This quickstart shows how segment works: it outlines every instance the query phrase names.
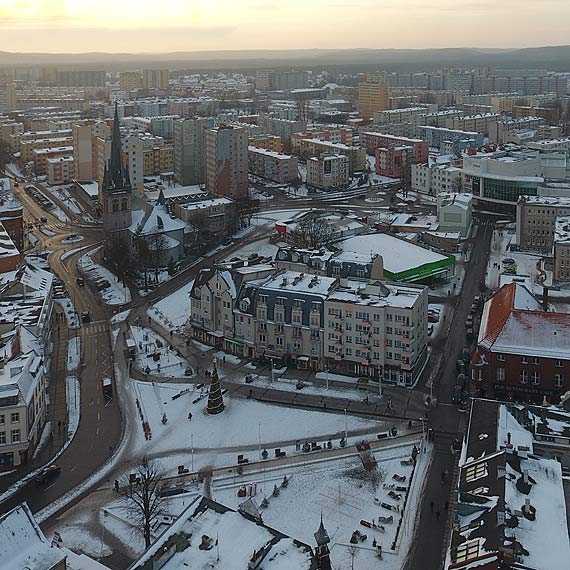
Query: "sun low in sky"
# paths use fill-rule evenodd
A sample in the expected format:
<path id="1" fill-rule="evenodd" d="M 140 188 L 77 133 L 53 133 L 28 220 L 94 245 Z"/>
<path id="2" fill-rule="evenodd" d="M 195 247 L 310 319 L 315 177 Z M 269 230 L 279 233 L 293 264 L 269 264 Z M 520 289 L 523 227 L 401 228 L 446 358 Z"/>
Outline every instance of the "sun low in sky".
<path id="1" fill-rule="evenodd" d="M 186 50 L 337 48 L 514 47 L 570 44 L 570 0 L 564 0 L 410 0 L 0 0 L 1 50 L 28 52 L 164 52 Z"/>

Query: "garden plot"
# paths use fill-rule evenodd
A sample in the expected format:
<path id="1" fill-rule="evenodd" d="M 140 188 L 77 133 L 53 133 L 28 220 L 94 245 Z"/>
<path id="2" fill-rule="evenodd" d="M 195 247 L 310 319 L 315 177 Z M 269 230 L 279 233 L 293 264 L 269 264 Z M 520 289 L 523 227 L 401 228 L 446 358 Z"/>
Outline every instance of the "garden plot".
<path id="1" fill-rule="evenodd" d="M 169 344 L 161 337 L 153 331 L 146 328 L 135 326 L 130 326 L 131 333 L 136 345 L 136 350 L 135 365 L 137 369 L 147 374 L 169 377 L 183 377 L 188 366 L 187 362 L 174 351 L 169 349 Z"/>

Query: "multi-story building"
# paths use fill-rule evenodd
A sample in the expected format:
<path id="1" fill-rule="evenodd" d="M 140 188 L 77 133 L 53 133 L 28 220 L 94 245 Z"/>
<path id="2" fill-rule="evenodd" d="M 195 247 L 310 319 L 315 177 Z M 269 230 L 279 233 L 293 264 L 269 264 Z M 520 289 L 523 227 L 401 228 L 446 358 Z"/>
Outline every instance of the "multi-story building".
<path id="1" fill-rule="evenodd" d="M 557 219 L 570 215 L 570 197 L 528 196 L 522 196 L 518 199 L 516 214 L 516 244 L 523 250 L 530 250 L 548 254 L 553 250 Z"/>
<path id="2" fill-rule="evenodd" d="M 260 114 L 258 122 L 264 133 L 276 135 L 280 137 L 284 143 L 289 142 L 293 133 L 306 131 L 307 127 L 307 122 L 303 120 L 292 120 L 284 119 L 265 114 Z"/>
<path id="3" fill-rule="evenodd" d="M 471 194 L 463 193 L 442 192 L 437 195 L 438 199 L 438 216 L 439 226 L 438 230 L 442 232 L 458 232 L 465 238 L 469 232 L 472 222 L 472 205 L 473 197 Z"/>
<path id="4" fill-rule="evenodd" d="M 301 154 L 301 141 L 304 139 L 317 139 L 322 141 L 326 141 L 337 144 L 343 144 L 348 146 L 352 146 L 352 129 L 341 127 L 328 126 L 324 127 L 315 127 L 305 130 L 307 131 L 292 134 L 291 139 L 291 148 L 293 153 Z"/>
<path id="5" fill-rule="evenodd" d="M 209 199 L 188 201 L 184 203 L 174 203 L 173 207 L 173 211 L 176 217 L 189 224 L 195 229 L 194 236 L 194 240 L 211 241 L 218 241 L 227 235 L 230 230 L 236 227 L 236 221 L 235 203 L 228 198 L 211 198 Z"/>
<path id="6" fill-rule="evenodd" d="M 349 170 L 350 174 L 356 171 L 362 171 L 366 169 L 366 153 L 365 149 L 358 146 L 350 146 L 340 143 L 335 143 L 323 140 L 310 138 L 311 139 L 301 139 L 300 143 L 299 150 L 301 156 L 307 158 L 319 156 L 324 153 L 331 154 L 341 154 L 346 156 L 349 160 Z"/>
<path id="7" fill-rule="evenodd" d="M 76 124 L 72 126 L 73 150 L 73 154 L 75 169 L 74 177 L 78 180 L 84 181 L 97 180 L 98 174 L 97 138 L 101 138 L 106 139 L 110 137 L 111 129 L 105 121 L 99 120 L 86 123 Z"/>
<path id="8" fill-rule="evenodd" d="M 250 173 L 281 184 L 289 182 L 299 178 L 298 163 L 298 158 L 293 156 L 260 148 L 248 146 L 248 168 Z"/>
<path id="9" fill-rule="evenodd" d="M 568 156 L 566 152 L 556 151 L 545 153 L 529 149 L 515 147 L 511 149 L 502 150 L 491 153 L 482 153 L 474 155 L 465 155 L 463 162 L 464 190 L 473 193 L 478 201 L 493 202 L 507 204 L 511 206 L 516 204 L 520 196 L 536 196 L 538 188 L 543 184 L 546 178 L 552 178 L 563 179 L 567 177 L 568 161 Z"/>
<path id="10" fill-rule="evenodd" d="M 10 145 L 11 152 L 17 152 L 19 149 L 18 137 L 24 132 L 24 123 L 15 121 L 8 119 L 0 119 L 0 140 Z"/>
<path id="11" fill-rule="evenodd" d="M 58 159 L 66 157 L 73 157 L 73 146 L 62 146 L 60 147 L 39 148 L 32 151 L 32 160 L 34 164 L 34 171 L 37 176 L 42 176 L 47 175 L 48 169 L 48 159 Z"/>
<path id="12" fill-rule="evenodd" d="M 411 171 L 412 189 L 419 192 L 436 196 L 441 193 L 454 192 L 462 190 L 462 169 L 448 164 L 441 164 L 434 163 L 430 164 L 412 164 Z"/>
<path id="13" fill-rule="evenodd" d="M 408 166 L 413 165 L 414 161 L 414 148 L 411 146 L 395 146 L 388 148 L 377 148 L 375 155 L 375 172 L 382 176 L 396 178 L 400 178 L 403 174 Z"/>
<path id="14" fill-rule="evenodd" d="M 142 74 L 137 71 L 127 71 L 119 73 L 119 86 L 122 91 L 132 91 L 136 90 L 141 89 L 143 85 L 143 81 Z"/>
<path id="15" fill-rule="evenodd" d="M 216 269 L 209 268 L 201 270 L 194 282 L 190 294 L 190 305 L 191 315 L 190 320 L 192 337 L 200 341 L 223 349 L 229 352 L 252 356 L 254 351 L 246 349 L 245 339 L 253 339 L 255 327 L 254 316 L 235 315 L 241 287 L 249 281 L 263 280 L 276 271 L 272 266 L 264 265 L 254 265 L 228 270 L 224 268 Z M 241 303 L 243 308 L 248 303 Z"/>
<path id="16" fill-rule="evenodd" d="M 47 161 L 47 183 L 50 185 L 55 185 L 68 183 L 74 179 L 74 161 L 73 156 L 64 156 L 57 158 L 49 158 Z"/>
<path id="17" fill-rule="evenodd" d="M 23 252 L 26 246 L 25 242 L 23 208 L 22 204 L 15 198 L 10 189 L 10 178 L 0 179 L 0 222 L 19 252 Z"/>
<path id="18" fill-rule="evenodd" d="M 69 146 L 73 144 L 73 138 L 69 132 L 69 136 L 63 136 L 40 138 L 33 138 L 21 140 L 20 144 L 21 158 L 22 162 L 26 163 L 34 160 L 33 151 L 35 150 L 58 147 Z"/>
<path id="19" fill-rule="evenodd" d="M 517 131 L 527 132 L 538 129 L 544 124 L 544 119 L 537 117 L 528 117 L 514 119 L 505 119 L 499 120 L 492 124 L 488 133 L 490 141 L 498 143 L 509 142 L 508 137 L 510 133 Z"/>
<path id="20" fill-rule="evenodd" d="M 282 91 L 288 91 L 296 89 L 305 89 L 308 85 L 308 73 L 305 71 L 280 71 L 276 72 L 274 71 L 270 73 L 269 82 L 269 90 Z"/>
<path id="21" fill-rule="evenodd" d="M 332 154 L 322 153 L 320 156 L 309 158 L 306 163 L 306 182 L 307 186 L 325 190 L 336 188 L 345 188 L 350 183 L 350 173 L 349 158 L 341 154 Z"/>
<path id="22" fill-rule="evenodd" d="M 206 185 L 209 192 L 216 196 L 230 197 L 236 199 L 248 197 L 248 137 L 245 128 L 228 125 L 220 125 L 215 128 L 206 130 L 205 138 Z"/>
<path id="23" fill-rule="evenodd" d="M 399 123 L 409 123 L 416 124 L 419 116 L 426 113 L 426 107 L 408 107 L 406 108 L 400 108 L 384 110 L 374 113 L 374 125 L 379 125 Z"/>
<path id="24" fill-rule="evenodd" d="M 548 139 L 531 141 L 526 143 L 525 146 L 536 150 L 547 151 L 551 151 L 560 150 L 565 152 L 570 153 L 570 137 L 566 137 L 564 138 Z"/>
<path id="25" fill-rule="evenodd" d="M 255 135 L 249 139 L 249 146 L 268 150 L 279 153 L 283 152 L 283 146 L 281 138 L 278 136 L 267 134 L 263 134 L 259 135 Z"/>
<path id="26" fill-rule="evenodd" d="M 360 135 L 360 144 L 365 147 L 368 154 L 375 155 L 377 148 L 386 148 L 408 146 L 413 148 L 414 163 L 427 163 L 429 158 L 429 146 L 427 141 L 419 139 L 412 139 L 404 137 L 398 137 L 382 133 L 363 130 Z"/>
<path id="27" fill-rule="evenodd" d="M 513 106 L 512 113 L 513 118 L 538 117 L 543 119 L 546 124 L 552 125 L 556 125 L 559 123 L 560 115 L 559 109 L 555 107 L 546 107 L 524 106 Z"/>
<path id="28" fill-rule="evenodd" d="M 488 134 L 496 122 L 501 120 L 502 115 L 498 113 L 487 113 L 483 114 L 459 117 L 447 119 L 446 124 L 446 128 L 468 131 L 474 131 L 486 134 Z"/>
<path id="29" fill-rule="evenodd" d="M 471 362 L 471 379 L 473 386 L 480 395 L 501 400 L 518 399 L 542 402 L 545 398 L 553 403 L 570 388 L 570 314 L 544 311 L 540 303 L 524 285 L 513 282 L 503 286 L 486 302 L 482 315 L 476 350 Z"/>
<path id="30" fill-rule="evenodd" d="M 205 164 L 204 160 L 205 150 L 204 144 L 205 136 L 205 130 L 211 126 L 209 120 L 205 118 L 186 118 L 174 121 L 174 164 L 175 180 L 180 184 L 185 186 L 190 185 L 203 184 L 205 181 Z"/>
<path id="31" fill-rule="evenodd" d="M 385 282 L 364 283 L 356 281 L 340 280 L 338 286 L 327 295 L 325 302 L 324 329 L 324 364 L 328 369 L 360 376 L 381 377 L 387 381 L 410 385 L 419 377 L 427 361 L 427 315 L 428 299 L 426 287 Z"/>
<path id="32" fill-rule="evenodd" d="M 78 86 L 83 87 L 105 87 L 106 81 L 106 71 L 86 70 L 57 70 L 56 75 L 56 84 L 61 86 L 74 87 Z"/>
<path id="33" fill-rule="evenodd" d="M 390 109 L 390 92 L 389 85 L 385 80 L 374 81 L 368 80 L 363 82 L 359 83 L 357 90 L 357 109 L 361 118 L 368 119 L 373 118 L 375 113 Z"/>
<path id="34" fill-rule="evenodd" d="M 174 171 L 174 146 L 171 144 L 163 144 L 165 143 L 143 148 L 143 172 L 144 176 L 148 176 L 157 175 L 163 173 L 170 173 Z"/>
<path id="35" fill-rule="evenodd" d="M 465 113 L 461 110 L 457 109 L 447 109 L 449 110 L 437 111 L 420 115 L 417 119 L 417 124 L 421 125 L 439 127 L 439 128 L 448 126 L 448 121 L 463 117 Z M 461 130 L 467 130 L 466 128 Z"/>
<path id="36" fill-rule="evenodd" d="M 144 69 L 142 72 L 142 84 L 143 88 L 148 89 L 168 89 L 169 85 L 169 81 L 170 73 L 168 69 Z"/>
<path id="37" fill-rule="evenodd" d="M 471 131 L 466 131 L 422 125 L 417 127 L 418 136 L 427 141 L 429 146 L 432 147 L 440 148 L 443 142 L 452 141 L 468 141 L 469 145 L 474 148 L 480 148 L 484 142 L 484 137 L 483 133 Z"/>
<path id="38" fill-rule="evenodd" d="M 556 221 L 554 235 L 553 256 L 554 260 L 553 277 L 555 282 L 570 282 L 570 215 L 556 217 Z"/>

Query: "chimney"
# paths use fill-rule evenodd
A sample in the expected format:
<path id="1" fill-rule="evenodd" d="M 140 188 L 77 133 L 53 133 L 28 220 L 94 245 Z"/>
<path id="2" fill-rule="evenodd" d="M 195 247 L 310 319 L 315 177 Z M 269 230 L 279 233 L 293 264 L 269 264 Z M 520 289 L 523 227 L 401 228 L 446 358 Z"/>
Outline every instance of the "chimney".
<path id="1" fill-rule="evenodd" d="M 511 434 L 509 431 L 507 434 L 507 446 L 508 448 L 512 447 L 511 440 Z"/>
<path id="2" fill-rule="evenodd" d="M 548 310 L 549 291 L 548 287 L 544 286 L 543 285 L 543 290 L 542 301 L 543 311 L 547 312 Z"/>

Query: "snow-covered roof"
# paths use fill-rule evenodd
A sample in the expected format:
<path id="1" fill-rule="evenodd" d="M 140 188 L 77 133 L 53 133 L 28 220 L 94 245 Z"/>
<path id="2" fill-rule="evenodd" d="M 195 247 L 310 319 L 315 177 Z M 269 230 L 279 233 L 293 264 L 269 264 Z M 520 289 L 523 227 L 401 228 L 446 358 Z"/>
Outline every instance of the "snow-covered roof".
<path id="1" fill-rule="evenodd" d="M 447 260 L 447 257 L 428 249 L 416 245 L 407 241 L 399 239 L 391 235 L 382 233 L 354 236 L 339 243 L 346 256 L 351 253 L 367 256 L 370 260 L 376 253 L 383 257 L 384 268 L 392 274 L 400 273 L 430 263 L 434 263 Z"/>
<path id="2" fill-rule="evenodd" d="M 142 210 L 133 210 L 132 215 L 132 222 L 129 230 L 134 233 L 139 233 L 142 235 L 152 235 L 158 232 L 162 232 L 166 233 L 176 231 L 182 231 L 185 227 L 185 223 L 176 218 L 172 218 L 168 212 L 165 206 L 159 205 L 155 205 L 148 214 Z"/>
<path id="3" fill-rule="evenodd" d="M 281 290 L 285 288 L 289 291 L 293 291 L 315 295 L 327 295 L 332 289 L 337 279 L 332 277 L 320 276 L 293 271 L 285 271 L 262 281 L 263 285 L 262 289 L 268 289 Z"/>
<path id="4" fill-rule="evenodd" d="M 554 241 L 556 245 L 566 245 L 570 244 L 570 216 L 560 216 L 556 218 L 555 229 Z"/>
<path id="5" fill-rule="evenodd" d="M 2 570 L 49 570 L 66 558 L 65 553 L 57 547 L 52 547 L 37 524 L 28 506 L 24 503 L 16 507 L 0 517 L 0 557 Z"/>

